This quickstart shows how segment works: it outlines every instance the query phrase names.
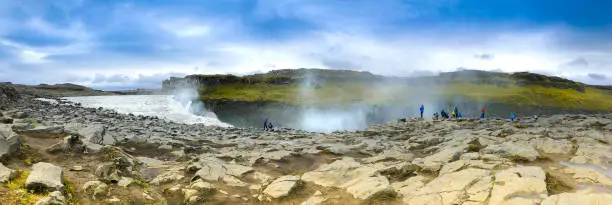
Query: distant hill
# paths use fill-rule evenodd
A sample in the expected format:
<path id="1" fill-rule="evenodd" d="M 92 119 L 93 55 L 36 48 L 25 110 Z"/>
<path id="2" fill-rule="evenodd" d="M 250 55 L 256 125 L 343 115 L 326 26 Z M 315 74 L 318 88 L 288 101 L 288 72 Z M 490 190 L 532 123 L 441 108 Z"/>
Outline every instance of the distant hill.
<path id="1" fill-rule="evenodd" d="M 423 98 L 423 101 L 435 101 L 451 105 L 457 101 L 464 103 L 495 104 L 505 104 L 516 106 L 548 107 L 566 109 L 601 111 L 607 111 L 612 110 L 612 87 L 600 86 L 592 86 L 562 78 L 525 72 L 513 73 L 507 73 L 470 70 L 442 73 L 436 76 L 420 77 L 388 77 L 362 72 L 343 70 L 307 69 L 288 69 L 271 71 L 265 74 L 259 74 L 246 76 L 220 75 L 191 75 L 184 78 L 172 78 L 163 82 L 163 90 L 167 91 L 182 87 L 199 87 L 201 99 L 208 101 L 275 102 L 294 105 L 307 104 L 311 105 L 342 104 L 384 105 L 397 105 L 409 102 L 418 102 L 418 98 Z"/>
<path id="2" fill-rule="evenodd" d="M 30 85 L 14 84 L 7 82 L 3 82 L 5 83 L 0 83 L 4 86 L 8 86 L 14 88 L 18 93 L 23 94 L 41 97 L 57 97 L 80 96 L 90 96 L 109 95 L 113 95 L 113 93 L 106 92 L 99 90 L 92 89 L 84 86 L 73 84 L 68 83 L 51 85 L 46 84 L 34 85 Z"/>

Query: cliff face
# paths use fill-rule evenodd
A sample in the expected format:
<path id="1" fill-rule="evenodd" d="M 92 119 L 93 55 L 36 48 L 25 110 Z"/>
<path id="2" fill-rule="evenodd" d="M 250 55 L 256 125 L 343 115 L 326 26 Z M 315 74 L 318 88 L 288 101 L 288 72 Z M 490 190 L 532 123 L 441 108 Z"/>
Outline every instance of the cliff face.
<path id="1" fill-rule="evenodd" d="M 286 124 L 295 124 L 304 110 L 315 108 L 325 112 L 329 110 L 345 110 L 358 107 L 369 115 L 367 122 L 378 123 L 395 119 L 399 116 L 413 116 L 417 114 L 419 104 L 426 104 L 428 116 L 443 109 L 449 109 L 455 106 L 462 108 L 464 116 L 480 116 L 480 106 L 488 106 L 489 114 L 506 117 L 511 111 L 523 115 L 569 113 L 588 113 L 607 112 L 612 109 L 612 92 L 604 86 L 591 86 L 561 78 L 529 73 L 503 73 L 469 70 L 445 73 L 435 76 L 411 78 L 407 77 L 389 77 L 373 75 L 372 73 L 341 70 L 297 69 L 272 71 L 268 73 L 245 76 L 221 75 L 193 75 L 182 78 L 172 78 L 163 82 L 163 90 L 167 92 L 176 89 L 187 87 L 198 88 L 201 100 L 224 121 L 237 125 L 258 126 L 266 116 L 282 119 Z"/>

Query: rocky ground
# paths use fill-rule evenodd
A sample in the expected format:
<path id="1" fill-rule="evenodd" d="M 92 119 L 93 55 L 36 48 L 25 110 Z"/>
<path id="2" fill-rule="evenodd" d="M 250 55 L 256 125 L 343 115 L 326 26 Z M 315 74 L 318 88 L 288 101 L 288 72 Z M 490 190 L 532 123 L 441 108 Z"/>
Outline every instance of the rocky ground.
<path id="1" fill-rule="evenodd" d="M 440 121 L 410 119 L 372 127 L 356 132 L 315 133 L 286 129 L 270 132 L 255 129 L 211 127 L 170 123 L 156 118 L 118 114 L 109 110 L 85 108 L 63 101 L 40 101 L 23 96 L 1 98 L 0 153 L 3 162 L 0 168 L 0 204 L 304 204 L 535 204 L 612 204 L 612 115 L 559 115 L 538 119 L 522 119 L 518 122 L 497 119 Z"/>

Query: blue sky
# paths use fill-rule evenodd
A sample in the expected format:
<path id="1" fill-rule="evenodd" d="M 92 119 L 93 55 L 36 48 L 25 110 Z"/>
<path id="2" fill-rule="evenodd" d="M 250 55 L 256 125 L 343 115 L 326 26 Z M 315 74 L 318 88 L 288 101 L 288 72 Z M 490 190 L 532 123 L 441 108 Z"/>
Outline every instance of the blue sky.
<path id="1" fill-rule="evenodd" d="M 564 77 L 592 84 L 612 84 L 612 11 L 612 1 L 602 0 L 577 1 L 571 0 L 509 0 L 487 1 L 465 0 L 176 0 L 128 0 L 124 1 L 102 0 L 63 0 L 59 1 L 7 0 L 0 4 L 0 81 L 31 84 L 68 82 L 82 84 L 102 89 L 157 88 L 162 80 L 172 76 L 200 73 L 208 74 L 217 73 L 248 74 L 284 68 L 318 68 L 362 70 L 385 75 L 421 75 L 466 68 L 512 72 L 528 71 Z"/>

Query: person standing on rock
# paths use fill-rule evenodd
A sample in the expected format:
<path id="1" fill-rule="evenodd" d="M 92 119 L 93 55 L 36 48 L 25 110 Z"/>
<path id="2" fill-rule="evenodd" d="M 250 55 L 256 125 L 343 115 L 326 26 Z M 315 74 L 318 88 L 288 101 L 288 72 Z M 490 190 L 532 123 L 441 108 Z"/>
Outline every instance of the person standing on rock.
<path id="1" fill-rule="evenodd" d="M 264 122 L 264 131 L 267 131 L 268 129 L 268 118 L 266 118 Z"/>
<path id="2" fill-rule="evenodd" d="M 481 118 L 482 119 L 486 118 L 486 111 L 485 106 L 482 106 L 482 111 L 480 119 Z"/>
<path id="3" fill-rule="evenodd" d="M 422 103 L 420 106 L 420 118 L 423 119 L 424 107 L 424 106 Z"/>
<path id="4" fill-rule="evenodd" d="M 511 112 L 511 117 L 510 115 L 511 121 L 514 121 L 516 117 L 515 113 L 513 112 Z"/>

